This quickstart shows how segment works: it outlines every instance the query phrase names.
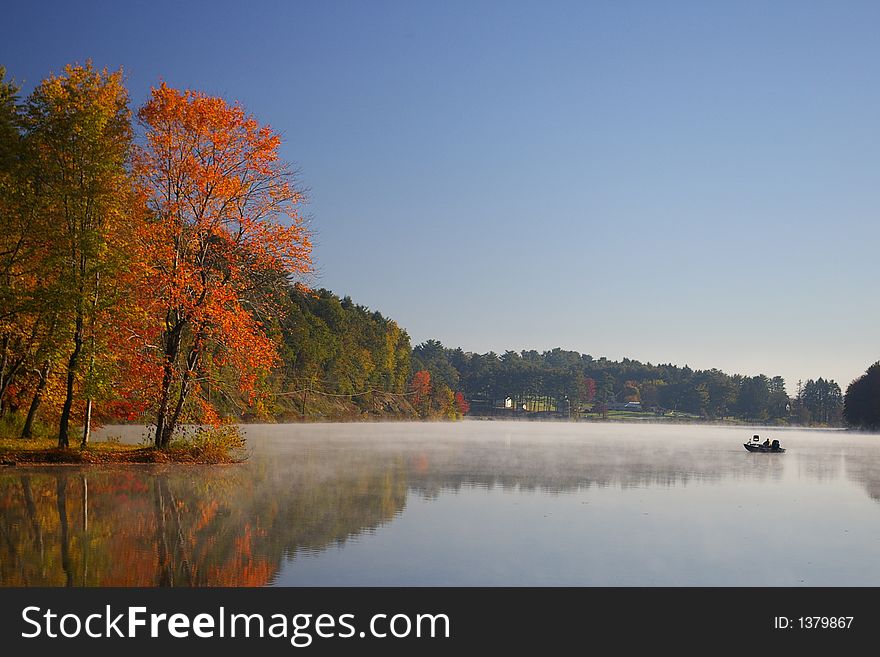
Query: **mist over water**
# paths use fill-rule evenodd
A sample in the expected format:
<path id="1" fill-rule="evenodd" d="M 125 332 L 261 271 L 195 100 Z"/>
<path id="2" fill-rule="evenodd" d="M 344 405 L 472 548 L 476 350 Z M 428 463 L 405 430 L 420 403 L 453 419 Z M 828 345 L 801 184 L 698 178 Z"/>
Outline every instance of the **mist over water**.
<path id="1" fill-rule="evenodd" d="M 7 468 L 0 471 L 0 584 L 12 585 L 260 586 L 340 585 L 757 586 L 878 586 L 880 575 L 874 559 L 880 545 L 880 436 L 833 431 L 717 426 L 542 422 L 464 421 L 456 423 L 249 425 L 246 429 L 251 456 L 245 464 L 219 467 L 131 466 L 112 468 Z M 785 454 L 751 454 L 741 446 L 755 433 L 782 442 Z M 138 441 L 142 427 L 106 427 L 102 433 Z"/>

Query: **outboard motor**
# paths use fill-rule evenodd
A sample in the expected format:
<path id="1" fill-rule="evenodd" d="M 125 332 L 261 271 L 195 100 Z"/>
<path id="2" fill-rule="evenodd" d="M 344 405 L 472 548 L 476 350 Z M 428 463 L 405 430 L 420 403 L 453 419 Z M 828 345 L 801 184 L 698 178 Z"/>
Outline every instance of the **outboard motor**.
<path id="1" fill-rule="evenodd" d="M 774 439 L 771 444 L 771 448 L 774 449 L 779 449 L 780 445 L 779 441 L 778 439 Z"/>

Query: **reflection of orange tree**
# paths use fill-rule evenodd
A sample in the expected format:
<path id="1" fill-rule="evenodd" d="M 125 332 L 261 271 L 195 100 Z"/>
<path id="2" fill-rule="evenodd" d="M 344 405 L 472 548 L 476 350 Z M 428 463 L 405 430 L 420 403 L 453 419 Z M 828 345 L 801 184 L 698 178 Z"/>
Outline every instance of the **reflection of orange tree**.
<path id="1" fill-rule="evenodd" d="M 317 475 L 300 477 L 262 477 L 244 469 L 135 469 L 93 472 L 66 470 L 0 474 L 0 584 L 13 586 L 261 586 L 270 582 L 285 555 L 301 549 L 318 550 L 387 521 L 402 509 L 407 491 L 405 472 L 399 463 L 383 462 L 375 468 L 367 467 L 356 475 L 352 469 L 330 479 Z"/>

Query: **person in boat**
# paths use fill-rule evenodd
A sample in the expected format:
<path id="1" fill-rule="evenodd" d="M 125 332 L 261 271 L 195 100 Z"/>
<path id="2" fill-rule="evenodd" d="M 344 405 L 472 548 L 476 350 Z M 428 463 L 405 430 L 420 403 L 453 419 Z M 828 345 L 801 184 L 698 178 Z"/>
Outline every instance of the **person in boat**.
<path id="1" fill-rule="evenodd" d="M 770 447 L 771 445 L 769 438 L 768 439 L 764 439 L 766 440 L 761 444 L 765 447 Z"/>

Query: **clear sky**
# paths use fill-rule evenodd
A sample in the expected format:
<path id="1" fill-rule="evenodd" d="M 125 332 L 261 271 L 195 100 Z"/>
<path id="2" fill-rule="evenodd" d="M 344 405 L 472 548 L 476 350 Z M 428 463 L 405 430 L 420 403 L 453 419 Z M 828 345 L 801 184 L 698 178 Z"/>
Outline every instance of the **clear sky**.
<path id="1" fill-rule="evenodd" d="M 363 2 L 153 2 L 24 2 L 5 5 L 0 26 L 0 61 L 28 92 L 47 73 L 91 57 L 97 66 L 124 67 L 135 107 L 160 80 L 234 99 L 284 135 L 283 156 L 298 167 L 311 201 L 305 209 L 316 236 L 317 284 L 396 319 L 417 343 L 431 338 L 472 351 L 566 348 L 594 355 L 784 377 L 792 393 L 799 378 L 833 378 L 844 388 L 878 358 L 880 203 L 880 2 L 791 1 Z"/>

